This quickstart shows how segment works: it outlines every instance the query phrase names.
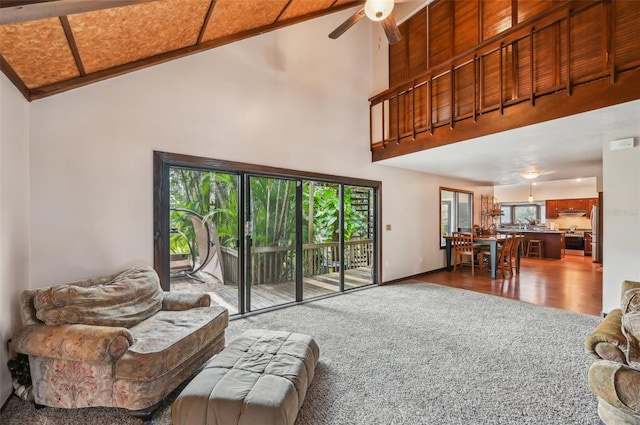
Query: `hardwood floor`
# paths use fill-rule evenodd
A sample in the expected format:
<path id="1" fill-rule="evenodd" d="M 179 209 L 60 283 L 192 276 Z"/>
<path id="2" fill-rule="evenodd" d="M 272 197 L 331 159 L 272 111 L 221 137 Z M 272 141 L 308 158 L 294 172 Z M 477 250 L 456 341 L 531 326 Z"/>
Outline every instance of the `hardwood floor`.
<path id="1" fill-rule="evenodd" d="M 419 280 L 513 299 L 540 305 L 593 315 L 601 315 L 602 299 L 602 265 L 593 263 L 590 257 L 566 256 L 560 260 L 552 260 L 523 258 L 521 264 L 521 273 L 511 278 L 492 280 L 488 272 L 476 270 L 475 276 L 471 275 L 470 268 L 466 267 L 455 272 L 443 271 L 428 273 L 398 282 L 403 283 Z M 209 292 L 217 303 L 228 308 L 231 315 L 237 313 L 238 289 L 236 285 L 223 285 L 210 278 L 201 283 L 187 278 L 180 278 L 171 280 L 172 290 L 184 291 Z M 295 286 L 290 282 L 280 284 L 260 285 L 253 287 L 252 309 L 256 310 L 295 300 Z M 338 273 L 331 273 L 313 278 L 305 278 L 304 285 L 305 299 L 337 291 Z M 348 270 L 345 284 L 347 288 L 361 286 L 370 283 L 370 270 Z"/>
<path id="2" fill-rule="evenodd" d="M 562 259 L 554 260 L 522 258 L 520 274 L 508 279 L 500 279 L 492 280 L 487 272 L 476 272 L 475 276 L 471 276 L 471 270 L 467 267 L 455 272 L 442 271 L 424 274 L 407 281 L 413 281 L 417 280 L 445 285 L 527 302 L 534 304 L 556 308 L 593 315 L 601 315 L 602 305 L 602 271 L 601 264 L 593 263 L 591 257 L 566 256 Z"/>

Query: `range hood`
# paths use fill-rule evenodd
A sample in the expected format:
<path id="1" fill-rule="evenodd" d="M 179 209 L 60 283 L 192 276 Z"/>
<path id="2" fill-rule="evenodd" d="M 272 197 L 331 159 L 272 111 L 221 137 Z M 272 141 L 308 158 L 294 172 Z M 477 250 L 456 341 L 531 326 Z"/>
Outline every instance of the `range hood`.
<path id="1" fill-rule="evenodd" d="M 586 210 L 576 210 L 570 209 L 572 210 L 559 210 L 558 212 L 558 216 L 561 217 L 582 217 L 586 215 Z"/>

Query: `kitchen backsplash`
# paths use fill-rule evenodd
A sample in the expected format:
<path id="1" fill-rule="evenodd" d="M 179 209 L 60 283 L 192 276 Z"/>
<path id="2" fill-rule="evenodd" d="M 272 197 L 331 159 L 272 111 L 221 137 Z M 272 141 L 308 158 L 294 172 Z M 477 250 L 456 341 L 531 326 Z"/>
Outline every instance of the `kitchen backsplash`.
<path id="1" fill-rule="evenodd" d="M 578 229 L 591 229 L 591 222 L 589 218 L 583 217 L 560 217 L 556 219 L 546 219 L 545 223 L 548 227 L 550 221 L 551 222 L 557 224 L 559 228 L 563 229 L 567 229 L 574 225 Z"/>

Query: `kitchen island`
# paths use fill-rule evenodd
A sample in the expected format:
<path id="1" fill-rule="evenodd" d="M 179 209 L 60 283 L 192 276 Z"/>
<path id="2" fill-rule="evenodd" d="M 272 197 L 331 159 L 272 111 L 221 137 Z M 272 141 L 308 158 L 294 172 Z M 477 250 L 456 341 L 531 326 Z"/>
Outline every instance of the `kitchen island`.
<path id="1" fill-rule="evenodd" d="M 560 259 L 564 257 L 565 241 L 565 231 L 513 229 L 501 228 L 498 233 L 511 233 L 515 232 L 524 234 L 525 239 L 523 248 L 526 256 L 527 251 L 528 241 L 534 239 L 542 241 L 543 247 L 543 258 L 554 259 Z"/>

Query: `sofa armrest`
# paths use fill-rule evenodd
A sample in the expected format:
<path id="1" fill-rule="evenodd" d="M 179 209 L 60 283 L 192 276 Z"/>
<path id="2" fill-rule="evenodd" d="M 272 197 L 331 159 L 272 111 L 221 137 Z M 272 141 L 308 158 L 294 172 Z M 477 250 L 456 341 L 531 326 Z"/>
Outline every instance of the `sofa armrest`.
<path id="1" fill-rule="evenodd" d="M 636 414 L 640 413 L 640 372 L 628 366 L 615 362 L 604 360 L 593 362 L 588 373 L 588 382 L 591 389 L 598 397 L 615 407 L 624 409 L 632 412 Z"/>
<path id="2" fill-rule="evenodd" d="M 42 324 L 36 324 L 22 327 L 13 338 L 14 347 L 17 352 L 33 356 L 45 357 L 66 360 L 85 362 L 94 364 L 109 363 L 123 355 L 134 341 L 132 333 L 127 328 L 75 324 L 55 326 L 49 326 Z"/>
<path id="3" fill-rule="evenodd" d="M 162 305 L 162 310 L 177 311 L 200 307 L 209 307 L 211 304 L 211 298 L 209 294 L 205 293 L 179 292 L 166 292 L 165 290 Z"/>
<path id="4" fill-rule="evenodd" d="M 627 340 L 623 334 L 621 329 L 622 313 L 620 309 L 614 309 L 604 319 L 585 339 L 585 348 L 588 354 L 595 358 L 614 361 L 625 364 L 627 363 L 625 353 L 627 346 Z"/>

